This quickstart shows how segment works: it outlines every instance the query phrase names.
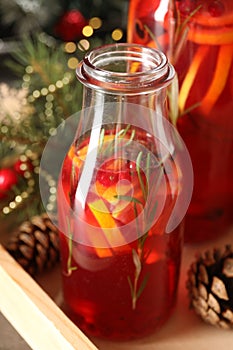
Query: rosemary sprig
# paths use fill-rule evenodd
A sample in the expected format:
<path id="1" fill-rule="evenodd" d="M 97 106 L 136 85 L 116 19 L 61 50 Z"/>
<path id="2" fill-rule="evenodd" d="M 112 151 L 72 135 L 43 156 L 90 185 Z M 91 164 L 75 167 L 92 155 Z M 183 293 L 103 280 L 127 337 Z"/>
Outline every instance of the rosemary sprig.
<path id="1" fill-rule="evenodd" d="M 134 130 L 136 129 L 133 129 L 131 135 L 129 139 L 124 146 L 124 147 L 129 145 L 133 140 L 135 136 L 136 131 Z"/>
<path id="2" fill-rule="evenodd" d="M 105 129 L 103 128 L 100 133 L 99 142 L 99 152 L 103 151 L 102 150 L 103 145 L 104 143 Z"/>
<path id="3" fill-rule="evenodd" d="M 187 38 L 188 32 L 189 30 L 188 25 L 193 16 L 201 9 L 202 5 L 200 5 L 190 13 L 183 22 L 184 23 L 180 24 L 180 13 L 181 12 L 177 11 L 177 23 L 176 27 L 174 43 L 173 47 L 175 48 L 172 53 L 172 57 L 170 58 L 173 64 L 175 64 L 176 63 L 180 53 L 182 49 Z"/>
<path id="4" fill-rule="evenodd" d="M 174 126 L 176 124 L 179 117 L 178 99 L 179 97 L 179 87 L 178 78 L 176 74 L 170 86 L 167 91 L 169 104 L 169 118 Z"/>
<path id="5" fill-rule="evenodd" d="M 138 176 L 140 185 L 143 195 L 144 200 L 146 200 L 147 196 L 146 189 L 142 178 L 141 173 L 140 165 L 142 157 L 142 150 L 138 155 L 136 161 L 136 169 Z"/>
<path id="6" fill-rule="evenodd" d="M 148 231 L 149 229 L 150 228 L 152 223 L 153 223 L 157 209 L 158 205 L 158 203 L 156 200 L 151 210 L 150 211 L 148 210 L 147 224 L 148 226 L 148 228 L 149 226 Z"/>
<path id="7" fill-rule="evenodd" d="M 190 21 L 195 15 L 202 7 L 202 5 L 198 5 L 185 19 L 181 24 L 181 16 L 178 10 L 176 12 L 176 22 L 174 32 L 170 34 L 170 36 L 174 42 L 171 43 L 171 51 L 169 55 L 169 59 L 173 65 L 176 64 L 177 61 L 186 41 L 188 35 L 189 29 L 188 25 Z M 172 123 L 176 125 L 178 118 L 187 112 L 180 113 L 178 109 L 178 102 L 177 104 L 179 93 L 178 79 L 179 78 L 175 77 L 168 91 L 169 109 L 169 116 Z M 157 38 L 147 25 L 144 25 L 145 30 L 146 30 L 151 38 L 155 43 L 156 46 L 159 50 L 164 51 L 159 42 Z M 196 108 L 200 104 L 195 104 L 189 108 L 188 112 L 189 111 Z M 170 9 L 173 10 L 173 0 L 170 4 Z"/>
<path id="8" fill-rule="evenodd" d="M 102 146 L 101 148 L 102 154 L 100 155 L 105 156 L 112 153 L 113 149 L 116 148 L 117 144 L 119 147 L 121 141 L 129 130 L 131 126 L 129 123 L 126 127 L 127 128 L 122 129 L 118 132 L 116 133 L 114 138 L 110 141 L 105 149 L 104 150 Z M 132 141 L 135 135 L 135 130 L 132 130 L 132 132 L 130 138 L 124 146 L 129 145 Z M 100 142 L 103 144 L 105 132 L 104 130 L 103 134 L 101 130 L 101 135 Z"/>
<path id="9" fill-rule="evenodd" d="M 189 22 L 196 13 L 201 9 L 203 5 L 202 6 L 201 4 L 197 6 L 186 18 L 182 24 L 182 25 L 177 26 L 177 31 L 176 35 L 178 36 L 184 29 L 185 28 L 186 28 L 189 23 Z"/>
<path id="10" fill-rule="evenodd" d="M 147 279 L 149 279 L 145 277 L 140 286 L 138 288 L 138 283 L 142 268 L 143 260 L 143 247 L 148 234 L 149 233 L 145 233 L 141 238 L 140 235 L 140 229 L 137 221 L 138 219 L 138 213 L 136 204 L 140 204 L 143 208 L 143 203 L 139 200 L 137 198 L 123 195 L 116 195 L 115 197 L 121 200 L 125 200 L 126 201 L 131 202 L 134 204 L 134 208 L 136 224 L 138 235 L 138 252 L 134 249 L 132 249 L 132 256 L 135 269 L 133 282 L 131 281 L 130 276 L 127 277 L 128 283 L 129 283 L 132 301 L 132 309 L 134 310 L 136 307 L 136 303 L 138 299 L 146 285 Z"/>
<path id="11" fill-rule="evenodd" d="M 151 155 L 148 151 L 147 155 L 146 164 L 146 179 L 150 178 L 149 177 L 149 173 L 151 160 Z"/>
<path id="12" fill-rule="evenodd" d="M 201 102 L 196 102 L 198 103 L 195 103 L 191 106 L 187 108 L 181 113 L 180 112 L 180 117 L 182 117 L 182 116 L 187 114 L 189 113 L 194 109 L 200 106 Z"/>
<path id="13" fill-rule="evenodd" d="M 67 219 L 68 233 L 68 251 L 67 268 L 67 276 L 69 276 L 71 275 L 73 271 L 77 270 L 77 266 L 72 266 L 72 261 L 73 243 L 73 235 L 71 231 L 70 222 L 68 217 L 65 219 Z"/>
<path id="14" fill-rule="evenodd" d="M 113 197 L 121 200 L 124 200 L 130 202 L 141 204 L 143 207 L 143 203 L 139 200 L 137 198 L 125 195 L 116 195 Z"/>
<path id="15" fill-rule="evenodd" d="M 73 162 L 72 164 L 70 176 L 70 189 L 69 193 L 70 205 L 72 205 L 74 193 L 75 193 L 75 188 L 77 187 L 75 187 L 77 183 L 75 167 L 75 165 Z"/>
<path id="16" fill-rule="evenodd" d="M 135 268 L 135 274 L 133 284 L 129 276 L 128 277 L 128 281 L 130 288 L 132 300 L 132 307 L 133 311 L 136 307 L 136 304 L 138 299 L 142 293 L 147 283 L 149 277 L 148 273 L 147 276 L 146 274 L 139 288 L 138 287 L 138 283 L 139 277 L 141 273 L 142 267 L 142 262 L 138 254 L 135 249 L 132 249 L 132 256 Z"/>
<path id="17" fill-rule="evenodd" d="M 135 310 L 138 298 L 140 297 L 147 284 L 148 279 L 149 275 L 145 275 L 139 286 L 139 279 L 142 272 L 143 266 L 145 260 L 144 251 L 144 247 L 146 240 L 148 236 L 148 231 L 141 235 L 141 231 L 140 226 L 138 222 L 138 214 L 137 203 L 144 207 L 144 203 L 134 197 L 123 195 L 116 195 L 117 198 L 123 200 L 133 203 L 136 223 L 136 228 L 138 235 L 138 243 L 137 250 L 132 248 L 132 257 L 135 268 L 133 282 L 129 275 L 127 278 L 130 288 L 132 303 L 132 309 Z M 139 152 L 136 161 L 136 169 L 139 181 L 143 196 L 144 201 L 148 200 L 147 199 L 147 190 L 143 181 L 141 173 L 140 165 L 142 161 L 142 152 Z M 147 179 L 149 175 L 150 163 L 150 154 L 147 155 L 146 163 Z M 155 215 L 155 213 L 157 206 L 157 201 L 151 211 L 151 215 Z"/>
<path id="18" fill-rule="evenodd" d="M 157 48 L 161 51 L 162 51 L 162 48 L 158 40 L 157 39 L 157 38 L 146 24 L 145 23 L 144 28 L 148 33 L 150 36 L 152 40 L 154 40 L 155 43 Z"/>
<path id="19" fill-rule="evenodd" d="M 129 130 L 131 126 L 129 123 L 125 129 L 121 129 L 116 135 L 117 137 L 121 136 L 124 137 Z"/>

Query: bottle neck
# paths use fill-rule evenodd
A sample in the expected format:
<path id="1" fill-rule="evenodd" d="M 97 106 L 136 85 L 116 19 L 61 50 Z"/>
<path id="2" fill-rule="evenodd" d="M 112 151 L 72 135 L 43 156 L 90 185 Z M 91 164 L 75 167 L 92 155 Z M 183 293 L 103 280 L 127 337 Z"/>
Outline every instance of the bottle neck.
<path id="1" fill-rule="evenodd" d="M 77 68 L 77 77 L 84 85 L 90 88 L 108 93 L 119 94 L 143 94 L 160 90 L 162 88 L 166 88 L 170 83 L 174 76 L 174 70 L 163 53 L 157 50 L 134 44 L 114 44 L 100 47 L 93 50 L 87 54 Z"/>
<path id="2" fill-rule="evenodd" d="M 83 107 L 88 107 L 94 103 L 117 102 L 126 102 L 139 104 L 155 109 L 158 104 L 162 110 L 166 97 L 166 88 L 171 82 L 175 74 L 174 69 L 169 63 L 165 55 L 160 51 L 134 44 L 114 44 L 100 47 L 93 50 L 87 54 L 77 68 L 77 76 L 84 86 L 84 92 Z"/>

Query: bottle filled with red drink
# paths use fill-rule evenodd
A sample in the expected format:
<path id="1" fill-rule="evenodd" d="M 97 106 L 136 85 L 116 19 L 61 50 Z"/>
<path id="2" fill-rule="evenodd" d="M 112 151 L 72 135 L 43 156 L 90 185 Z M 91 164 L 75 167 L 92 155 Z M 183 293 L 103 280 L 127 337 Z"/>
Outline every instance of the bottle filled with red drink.
<path id="1" fill-rule="evenodd" d="M 58 185 L 58 205 L 63 286 L 65 309 L 69 316 L 86 334 L 113 339 L 130 339 L 143 336 L 155 330 L 165 322 L 173 310 L 176 298 L 182 250 L 182 227 L 181 222 L 190 200 L 192 184 L 192 169 L 189 155 L 176 130 L 167 120 L 167 89 L 174 77 L 175 72 L 162 52 L 139 45 L 115 44 L 97 48 L 87 53 L 77 69 L 77 76 L 84 86 L 83 105 L 75 137 L 64 159 Z"/>
<path id="2" fill-rule="evenodd" d="M 175 121 L 178 129 L 187 146 L 191 156 L 194 172 L 194 187 L 192 200 L 186 217 L 185 230 L 185 240 L 191 242 L 198 242 L 220 236 L 233 225 L 233 183 L 232 179 L 233 167 L 233 46 L 233 2 L 228 0 L 146 0 L 142 1 L 131 0 L 129 7 L 128 41 L 158 48 L 165 52 L 177 71 L 179 82 L 179 118 Z"/>

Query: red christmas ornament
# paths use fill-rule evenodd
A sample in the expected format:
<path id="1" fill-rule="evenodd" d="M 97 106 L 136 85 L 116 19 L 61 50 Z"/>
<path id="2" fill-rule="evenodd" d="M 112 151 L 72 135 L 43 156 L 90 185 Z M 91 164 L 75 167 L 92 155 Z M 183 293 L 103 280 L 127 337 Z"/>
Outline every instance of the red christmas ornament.
<path id="1" fill-rule="evenodd" d="M 0 199 L 4 198 L 7 196 L 7 192 L 17 183 L 18 179 L 16 174 L 14 170 L 9 168 L 2 168 L 4 169 L 0 169 Z"/>
<path id="2" fill-rule="evenodd" d="M 62 40 L 67 41 L 73 41 L 81 37 L 82 37 L 82 30 L 84 26 L 88 23 L 87 21 L 81 13 L 81 12 L 75 9 L 72 9 L 64 14 L 60 19 L 55 27 L 55 34 L 59 36 Z"/>
<path id="3" fill-rule="evenodd" d="M 18 175 L 23 176 L 26 171 L 32 172 L 31 171 L 33 170 L 33 166 L 29 159 L 22 161 L 24 160 L 19 159 L 19 161 L 18 159 L 14 165 L 14 169 Z"/>

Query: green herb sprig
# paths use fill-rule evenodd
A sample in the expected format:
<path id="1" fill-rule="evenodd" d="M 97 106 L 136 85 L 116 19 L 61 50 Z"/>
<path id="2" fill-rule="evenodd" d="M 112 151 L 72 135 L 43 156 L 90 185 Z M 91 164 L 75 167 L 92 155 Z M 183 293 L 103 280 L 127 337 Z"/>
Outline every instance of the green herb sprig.
<path id="1" fill-rule="evenodd" d="M 68 216 L 67 218 L 68 234 L 68 251 L 67 268 L 67 273 L 66 271 L 67 276 L 71 276 L 72 272 L 76 270 L 77 270 L 77 266 L 72 266 L 72 262 L 73 246 L 73 233 L 71 231 L 70 222 Z"/>

